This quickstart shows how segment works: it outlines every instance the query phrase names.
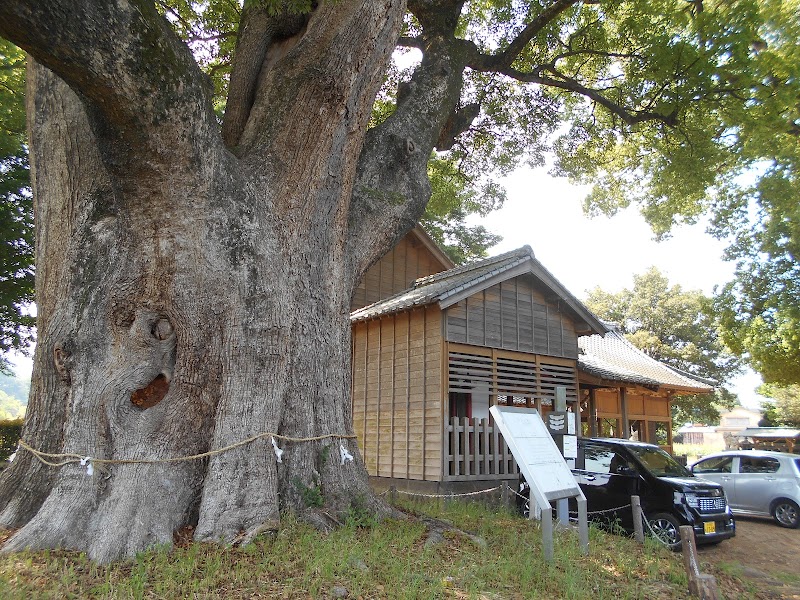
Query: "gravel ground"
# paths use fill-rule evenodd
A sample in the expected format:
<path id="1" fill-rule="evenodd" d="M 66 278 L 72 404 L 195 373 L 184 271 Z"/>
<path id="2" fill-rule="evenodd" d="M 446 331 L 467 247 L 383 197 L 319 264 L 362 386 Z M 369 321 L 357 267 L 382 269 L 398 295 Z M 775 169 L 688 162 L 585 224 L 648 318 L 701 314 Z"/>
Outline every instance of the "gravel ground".
<path id="1" fill-rule="evenodd" d="M 788 529 L 780 527 L 773 520 L 745 517 L 736 517 L 737 535 L 714 546 L 702 546 L 698 548 L 701 565 L 710 567 L 710 571 L 729 572 L 743 578 L 752 588 L 758 598 L 780 598 L 792 600 L 800 600 L 800 529 Z"/>

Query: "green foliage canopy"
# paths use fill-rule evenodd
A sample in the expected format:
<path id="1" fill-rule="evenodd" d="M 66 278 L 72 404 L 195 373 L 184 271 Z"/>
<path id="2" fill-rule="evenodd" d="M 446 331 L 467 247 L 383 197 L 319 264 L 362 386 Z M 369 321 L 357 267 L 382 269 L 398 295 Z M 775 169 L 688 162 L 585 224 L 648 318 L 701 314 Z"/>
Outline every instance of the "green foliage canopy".
<path id="1" fill-rule="evenodd" d="M 658 235 L 666 235 L 675 223 L 695 221 L 702 213 L 727 214 L 737 211 L 737 201 L 783 186 L 780 198 L 797 196 L 798 132 L 800 4 L 797 0 L 729 0 L 713 2 L 676 0 L 579 2 L 575 0 L 476 0 L 459 5 L 445 0 L 427 3 L 411 1 L 399 49 L 428 51 L 434 12 L 445 18 L 458 13 L 456 34 L 462 42 L 451 51 L 463 53 L 466 66 L 460 108 L 453 116 L 451 130 L 442 132 L 437 147 L 441 165 L 431 165 L 434 194 L 424 221 L 437 241 L 453 242 L 453 258 L 459 261 L 481 256 L 492 240 L 481 228 L 466 229 L 464 213 L 482 214 L 503 204 L 496 180 L 522 163 L 541 165 L 550 153 L 555 153 L 555 173 L 594 186 L 585 206 L 592 213 L 612 213 L 631 204 L 638 204 Z M 193 49 L 213 80 L 222 112 L 228 71 L 235 46 L 239 4 L 223 0 L 195 3 L 190 0 L 158 0 L 163 12 Z M 382 122 L 393 110 L 399 87 L 410 80 L 416 63 L 404 67 L 393 65 L 377 103 L 375 122 Z M 302 12 L 310 8 L 308 1 L 248 0 L 243 11 L 255 6 Z M 760 166 L 764 183 L 745 194 L 737 176 Z M 441 192 L 450 191 L 457 173 L 459 190 L 447 200 Z M 720 221 L 720 236 L 740 231 Z M 464 199 L 454 210 L 453 197 Z"/>
<path id="2" fill-rule="evenodd" d="M 604 18 L 575 25 L 584 38 L 617 50 L 572 66 L 581 73 L 592 72 L 618 104 L 667 115 L 668 119 L 640 121 L 635 111 L 626 116 L 611 109 L 605 111 L 575 95 L 566 104 L 572 124 L 569 132 L 557 141 L 558 171 L 578 181 L 595 184 L 585 206 L 591 214 L 612 214 L 623 207 L 638 205 L 658 236 L 665 236 L 676 223 L 696 221 L 703 214 L 713 216 L 712 234 L 731 242 L 726 257 L 737 262 L 736 277 L 720 293 L 717 305 L 724 340 L 734 352 L 747 356 L 766 381 L 785 383 L 800 382 L 800 222 L 798 169 L 800 157 L 800 4 L 797 0 L 764 0 L 700 2 L 601 3 L 597 10 Z"/>
<path id="3" fill-rule="evenodd" d="M 460 105 L 438 140 L 436 157 L 430 168 L 434 195 L 423 221 L 437 241 L 450 244 L 452 257 L 458 262 L 483 255 L 494 239 L 485 229 L 466 226 L 466 214 L 483 214 L 503 203 L 496 179 L 522 163 L 541 166 L 550 152 L 555 154 L 554 173 L 594 186 L 585 204 L 588 212 L 611 214 L 623 207 L 638 205 L 659 236 L 667 235 L 672 226 L 713 212 L 717 235 L 732 237 L 731 257 L 739 261 L 738 279 L 726 289 L 720 304 L 727 341 L 736 352 L 747 352 L 767 380 L 800 379 L 797 252 L 800 235 L 797 211 L 800 108 L 800 0 L 676 0 L 579 2 L 575 0 L 478 0 L 462 3 L 412 0 L 398 49 L 434 52 L 432 41 L 454 17 L 456 40 L 441 47 L 459 55 L 465 67 Z M 249 0 L 242 6 L 229 0 L 157 0 L 156 5 L 192 50 L 214 86 L 216 114 L 223 114 L 229 73 L 242 14 L 266 6 L 271 12 L 312 10 L 308 0 Z M 409 82 L 416 65 L 395 66 L 386 75 L 386 83 L 376 103 L 376 124 L 393 112 L 400 88 Z M 9 191 L 19 212 L 27 201 L 21 186 Z M 17 272 L 23 280 L 30 274 L 29 264 L 15 270 L 3 265 L 2 273 Z M 15 306 L 30 296 L 17 284 Z M 3 60 L 17 60 L 6 44 Z M 0 106 L 9 106 L 10 98 L 2 96 Z"/>
<path id="4" fill-rule="evenodd" d="M 769 406 L 764 407 L 768 409 L 765 414 L 765 417 L 770 417 L 770 425 L 779 426 L 781 425 L 793 427 L 800 427 L 800 385 L 781 386 L 773 384 L 765 384 L 759 387 L 758 393 L 773 399 Z"/>
<path id="5" fill-rule="evenodd" d="M 719 407 L 731 408 L 735 403 L 735 396 L 725 388 L 724 384 L 741 371 L 741 361 L 729 352 L 719 337 L 711 300 L 698 291 L 685 291 L 678 285 L 670 286 L 667 278 L 654 267 L 641 275 L 635 275 L 633 288 L 616 293 L 606 292 L 599 288 L 592 290 L 585 301 L 586 305 L 601 318 L 615 322 L 630 341 L 649 356 L 670 366 L 693 375 L 714 380 L 720 384 L 715 395 L 678 396 L 672 403 L 674 420 L 678 425 L 688 422 L 714 423 L 719 419 Z"/>
<path id="6" fill-rule="evenodd" d="M 34 300 L 33 247 L 33 215 L 31 195 L 29 191 L 29 175 L 27 158 L 24 98 L 24 53 L 8 42 L 0 38 L 0 371 L 8 372 L 9 365 L 5 356 L 10 349 L 25 350 L 33 340 L 34 319 L 27 314 L 26 307 Z"/>

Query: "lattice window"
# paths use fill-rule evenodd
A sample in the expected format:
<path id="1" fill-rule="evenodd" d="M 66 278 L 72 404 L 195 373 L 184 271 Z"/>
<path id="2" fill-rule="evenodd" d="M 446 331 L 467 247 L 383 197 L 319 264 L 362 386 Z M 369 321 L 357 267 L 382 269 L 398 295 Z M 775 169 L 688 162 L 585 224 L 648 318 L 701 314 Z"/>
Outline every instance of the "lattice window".
<path id="1" fill-rule="evenodd" d="M 493 362 L 491 357 L 455 352 L 449 352 L 449 392 L 472 392 L 475 387 L 491 388 L 493 384 Z"/>
<path id="2" fill-rule="evenodd" d="M 497 375 L 497 393 L 502 393 L 510 395 L 527 396 L 535 395 L 537 388 L 536 364 L 532 361 L 524 361 L 501 357 L 496 360 L 495 366 Z"/>
<path id="3" fill-rule="evenodd" d="M 577 383 L 576 368 L 570 365 L 552 364 L 540 360 L 540 372 L 541 382 L 540 387 L 542 400 L 542 404 L 548 406 L 552 406 L 556 396 L 555 388 L 560 386 L 566 388 L 567 403 L 569 403 L 577 401 Z"/>
<path id="4" fill-rule="evenodd" d="M 496 398 L 496 403 L 520 406 L 535 406 L 537 397 L 543 407 L 552 407 L 555 398 L 556 388 L 560 386 L 566 388 L 568 403 L 577 402 L 577 374 L 575 365 L 548 362 L 540 356 L 538 364 L 534 357 L 497 357 L 475 354 L 463 351 L 450 351 L 449 356 L 448 391 L 470 393 L 477 389 L 483 389 Z"/>

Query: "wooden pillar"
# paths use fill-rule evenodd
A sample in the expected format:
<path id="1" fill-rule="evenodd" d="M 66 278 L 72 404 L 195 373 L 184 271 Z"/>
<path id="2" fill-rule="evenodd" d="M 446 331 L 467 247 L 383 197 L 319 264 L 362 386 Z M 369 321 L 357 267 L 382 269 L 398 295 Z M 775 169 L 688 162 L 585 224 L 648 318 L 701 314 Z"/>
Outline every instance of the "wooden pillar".
<path id="1" fill-rule="evenodd" d="M 680 531 L 682 542 L 684 564 L 688 579 L 688 585 L 689 593 L 704 600 L 719 600 L 719 593 L 715 577 L 713 575 L 701 573 L 699 569 L 699 563 L 695 543 L 694 533 L 691 526 L 681 526 Z"/>
<path id="2" fill-rule="evenodd" d="M 621 386 L 620 391 L 620 407 L 622 423 L 622 430 L 623 434 L 621 437 L 624 439 L 628 439 L 630 436 L 630 431 L 628 415 L 627 399 L 626 388 Z"/>

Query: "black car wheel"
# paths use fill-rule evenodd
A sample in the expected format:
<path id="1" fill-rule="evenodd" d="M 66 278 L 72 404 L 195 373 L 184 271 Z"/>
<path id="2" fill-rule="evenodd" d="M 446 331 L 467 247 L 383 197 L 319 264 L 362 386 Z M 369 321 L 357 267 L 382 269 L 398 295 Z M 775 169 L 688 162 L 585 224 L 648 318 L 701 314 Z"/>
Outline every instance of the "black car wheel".
<path id="1" fill-rule="evenodd" d="M 667 513 L 658 513 L 648 520 L 651 531 L 659 540 L 672 550 L 677 550 L 681 548 L 680 524 L 676 518 Z"/>
<path id="2" fill-rule="evenodd" d="M 774 503 L 771 509 L 771 513 L 776 522 L 781 526 L 788 528 L 798 528 L 800 525 L 800 510 L 795 502 L 787 499 L 780 499 Z"/>

